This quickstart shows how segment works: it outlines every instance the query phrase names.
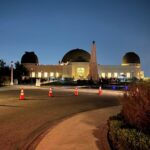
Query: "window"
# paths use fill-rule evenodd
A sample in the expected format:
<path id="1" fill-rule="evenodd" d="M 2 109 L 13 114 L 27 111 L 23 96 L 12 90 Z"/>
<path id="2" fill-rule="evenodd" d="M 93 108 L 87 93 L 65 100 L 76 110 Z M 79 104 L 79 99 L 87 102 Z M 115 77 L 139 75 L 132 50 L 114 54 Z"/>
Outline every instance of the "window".
<path id="1" fill-rule="evenodd" d="M 77 73 L 79 76 L 83 76 L 85 72 L 85 68 L 77 68 Z"/>
<path id="2" fill-rule="evenodd" d="M 44 77 L 47 78 L 48 77 L 48 73 L 46 72 L 44 72 Z"/>
<path id="3" fill-rule="evenodd" d="M 50 72 L 50 77 L 54 77 L 54 72 Z"/>
<path id="4" fill-rule="evenodd" d="M 109 71 L 108 76 L 108 78 L 111 78 L 111 73 Z"/>
<path id="5" fill-rule="evenodd" d="M 56 73 L 56 77 L 58 78 L 59 77 L 59 73 L 57 71 Z"/>
<path id="6" fill-rule="evenodd" d="M 105 78 L 105 73 L 101 73 L 102 78 Z"/>
<path id="7" fill-rule="evenodd" d="M 32 78 L 35 78 L 35 72 L 32 72 L 31 75 Z"/>
<path id="8" fill-rule="evenodd" d="M 41 78 L 42 77 L 42 73 L 40 72 L 38 72 L 38 78 Z"/>
<path id="9" fill-rule="evenodd" d="M 128 79 L 129 78 L 131 77 L 131 74 L 129 72 L 126 74 Z"/>
<path id="10" fill-rule="evenodd" d="M 118 77 L 118 73 L 116 71 L 114 74 L 115 79 L 116 78 Z"/>

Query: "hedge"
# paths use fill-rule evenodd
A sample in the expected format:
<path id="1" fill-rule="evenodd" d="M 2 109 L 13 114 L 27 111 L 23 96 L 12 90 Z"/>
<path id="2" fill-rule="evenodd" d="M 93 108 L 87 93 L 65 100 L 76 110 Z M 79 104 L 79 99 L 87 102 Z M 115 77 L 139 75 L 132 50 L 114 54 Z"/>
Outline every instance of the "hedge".
<path id="1" fill-rule="evenodd" d="M 108 134 L 108 138 L 110 142 L 113 149 L 116 150 L 150 150 L 150 136 L 138 131 L 139 130 L 129 127 L 127 127 L 124 122 L 120 118 L 118 119 L 114 117 L 115 118 L 111 118 L 108 122 L 109 129 Z"/>

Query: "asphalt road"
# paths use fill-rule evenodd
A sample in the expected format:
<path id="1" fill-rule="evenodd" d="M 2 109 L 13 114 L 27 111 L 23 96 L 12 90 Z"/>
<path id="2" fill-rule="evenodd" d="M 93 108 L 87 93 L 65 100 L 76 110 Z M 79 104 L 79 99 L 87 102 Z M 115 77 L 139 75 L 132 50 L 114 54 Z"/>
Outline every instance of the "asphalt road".
<path id="1" fill-rule="evenodd" d="M 50 127 L 66 118 L 76 114 L 82 112 L 90 110 L 119 105 L 119 101 L 116 95 L 112 96 L 106 94 L 102 96 L 98 96 L 98 94 L 94 93 L 86 93 L 86 91 L 79 93 L 79 96 L 74 96 L 72 91 L 67 91 L 63 90 L 61 91 L 57 90 L 53 92 L 55 97 L 48 97 L 48 89 L 25 89 L 25 100 L 19 100 L 20 90 L 16 89 L 16 90 L 0 91 L 0 150 L 19 150 L 28 149 L 36 139 Z"/>

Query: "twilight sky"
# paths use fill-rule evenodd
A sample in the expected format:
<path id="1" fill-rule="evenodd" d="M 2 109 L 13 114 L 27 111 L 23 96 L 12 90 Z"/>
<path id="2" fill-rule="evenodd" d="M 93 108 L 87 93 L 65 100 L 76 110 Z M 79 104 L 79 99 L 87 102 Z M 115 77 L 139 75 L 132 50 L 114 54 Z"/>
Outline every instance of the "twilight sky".
<path id="1" fill-rule="evenodd" d="M 97 51 L 97 60 L 99 64 L 106 64 L 116 65 L 121 64 L 122 57 L 126 52 L 133 51 L 137 53 L 141 58 L 142 68 L 145 72 L 145 76 L 150 76 L 150 0 L 0 0 L 0 58 L 7 62 L 9 64 L 11 60 L 15 61 L 20 60 L 25 51 L 34 51 L 38 56 L 40 64 L 57 64 L 59 60 L 61 60 L 64 54 L 70 50 L 76 48 L 80 48 L 89 51 L 91 50 L 91 44 L 94 39 L 96 41 Z"/>

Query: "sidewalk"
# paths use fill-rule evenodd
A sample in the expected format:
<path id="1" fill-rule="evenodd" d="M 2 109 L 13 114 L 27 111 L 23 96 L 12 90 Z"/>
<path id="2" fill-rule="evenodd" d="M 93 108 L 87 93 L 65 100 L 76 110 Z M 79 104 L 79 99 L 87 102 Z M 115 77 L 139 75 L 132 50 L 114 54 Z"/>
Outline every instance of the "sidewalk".
<path id="1" fill-rule="evenodd" d="M 46 135 L 40 142 L 37 146 L 35 150 L 110 150 L 109 145 L 107 141 L 107 127 L 106 125 L 108 117 L 117 113 L 120 112 L 121 106 L 113 106 L 115 107 L 104 108 L 96 110 L 85 112 L 74 116 L 70 118 L 65 120 L 57 125 L 49 132 Z"/>

